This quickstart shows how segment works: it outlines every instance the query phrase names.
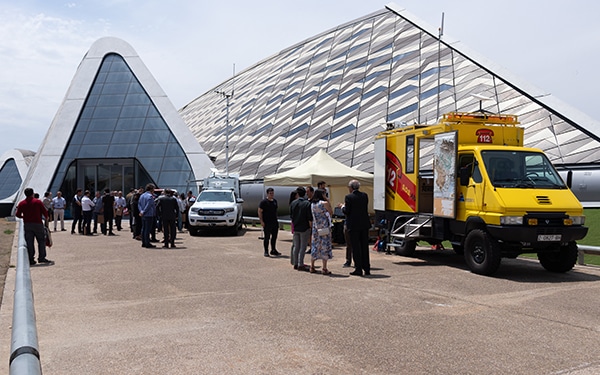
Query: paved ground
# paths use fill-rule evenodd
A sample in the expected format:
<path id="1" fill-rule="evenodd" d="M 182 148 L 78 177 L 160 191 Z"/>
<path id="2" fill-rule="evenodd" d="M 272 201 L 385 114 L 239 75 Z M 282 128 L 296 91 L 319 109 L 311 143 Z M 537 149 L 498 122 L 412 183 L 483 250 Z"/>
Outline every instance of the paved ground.
<path id="1" fill-rule="evenodd" d="M 600 372 L 600 269 L 580 266 L 566 275 L 545 272 L 538 263 L 526 260 L 505 260 L 495 278 L 468 273 L 461 258 L 449 252 L 423 252 L 414 259 L 372 252 L 373 277 L 368 278 L 348 277 L 349 269 L 343 268 L 344 249 L 337 247 L 330 265 L 331 277 L 292 270 L 288 257 L 263 258 L 259 230 L 251 227 L 238 237 L 217 236 L 191 237 L 185 232 L 177 242 L 178 249 L 145 249 L 125 231 L 114 237 L 86 237 L 58 231 L 48 257 L 57 264 L 32 268 L 39 343 L 44 374 L 298 374 L 596 374 Z M 14 277 L 14 268 L 9 269 L 0 317 L 0 373 L 8 373 Z M 281 232 L 278 250 L 288 254 L 291 235 Z"/>

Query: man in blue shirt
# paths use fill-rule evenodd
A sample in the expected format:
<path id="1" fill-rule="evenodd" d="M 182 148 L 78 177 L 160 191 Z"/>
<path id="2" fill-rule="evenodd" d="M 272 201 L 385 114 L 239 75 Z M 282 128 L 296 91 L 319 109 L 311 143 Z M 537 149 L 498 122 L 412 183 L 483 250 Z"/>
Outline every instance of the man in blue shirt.
<path id="1" fill-rule="evenodd" d="M 142 247 L 149 248 L 155 248 L 156 246 L 150 243 L 150 233 L 153 227 L 153 221 L 156 215 L 156 208 L 154 194 L 155 185 L 151 183 L 146 185 L 145 192 L 140 196 L 138 204 L 139 212 L 139 216 L 141 217 L 142 227 L 141 233 L 142 241 Z"/>

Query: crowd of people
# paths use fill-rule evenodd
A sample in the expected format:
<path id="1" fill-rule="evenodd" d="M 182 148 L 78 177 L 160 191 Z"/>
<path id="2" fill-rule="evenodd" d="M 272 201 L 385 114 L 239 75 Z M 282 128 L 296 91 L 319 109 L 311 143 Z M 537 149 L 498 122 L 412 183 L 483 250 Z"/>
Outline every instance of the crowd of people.
<path id="1" fill-rule="evenodd" d="M 175 240 L 178 232 L 183 232 L 187 214 L 196 197 L 189 191 L 186 195 L 170 189 L 158 189 L 150 182 L 144 188 L 133 189 L 124 197 L 122 191 L 96 191 L 93 198 L 90 190 L 77 189 L 71 201 L 71 234 L 93 236 L 98 234 L 98 224 L 103 235 L 114 236 L 114 230 L 122 231 L 123 217 L 128 217 L 133 240 L 140 240 L 143 248 L 156 248 L 155 242 L 163 242 L 162 248 L 176 247 Z M 317 273 L 315 263 L 320 260 L 322 264 L 321 274 L 330 276 L 331 272 L 327 267 L 328 260 L 332 259 L 332 227 L 333 207 L 329 199 L 325 182 L 321 180 L 315 189 L 311 186 L 299 187 L 291 194 L 289 203 L 293 237 L 293 245 L 289 260 L 295 270 Z M 46 257 L 44 225 L 49 229 L 49 222 L 54 221 L 54 232 L 58 230 L 59 221 L 61 231 L 66 231 L 64 219 L 67 202 L 59 190 L 53 199 L 51 192 L 45 192 L 42 200 L 30 187 L 24 190 L 26 198 L 17 205 L 16 216 L 23 219 L 30 264 L 35 264 L 35 241 L 38 245 L 38 263 L 52 263 Z M 368 211 L 368 195 L 360 190 L 360 182 L 353 180 L 348 183 L 348 192 L 343 202 L 337 205 L 345 215 L 345 236 L 347 240 L 346 267 L 350 267 L 353 259 L 355 269 L 350 275 L 370 275 L 369 251 L 368 246 L 370 222 Z M 279 226 L 277 214 L 279 207 L 272 188 L 268 188 L 264 199 L 259 203 L 258 214 L 263 231 L 263 248 L 265 257 L 282 255 L 276 248 Z M 310 267 L 305 264 L 305 254 L 310 254 Z M 163 232 L 163 241 L 156 238 L 158 232 Z"/>
<path id="2" fill-rule="evenodd" d="M 332 227 L 333 207 L 329 200 L 325 181 L 320 181 L 315 189 L 311 186 L 299 187 L 291 193 L 289 202 L 290 206 L 291 230 L 293 234 L 293 242 L 290 260 L 295 270 L 316 273 L 315 262 L 321 260 L 322 264 L 321 275 L 331 275 L 331 271 L 327 267 L 327 261 L 333 258 L 332 247 Z M 355 270 L 349 275 L 360 276 L 370 276 L 369 243 L 369 230 L 371 226 L 368 210 L 368 195 L 360 190 L 360 183 L 356 180 L 351 180 L 348 184 L 348 193 L 345 197 L 344 202 L 337 205 L 345 215 L 345 234 L 347 246 L 345 267 L 350 267 L 353 259 Z M 279 228 L 279 224 L 277 216 L 278 203 L 274 196 L 274 189 L 269 187 L 266 191 L 266 198 L 261 201 L 259 205 L 258 214 L 264 234 L 263 241 L 263 248 L 265 257 L 282 255 L 276 248 L 277 235 Z M 310 266 L 306 266 L 304 259 L 307 253 L 310 253 Z M 310 251 L 306 252 L 306 247 L 310 247 Z M 269 245 L 272 247 L 269 253 Z"/>
<path id="3" fill-rule="evenodd" d="M 176 247 L 175 240 L 177 231 L 182 232 L 186 222 L 186 215 L 195 201 L 195 197 L 192 192 L 177 194 L 176 190 L 166 189 L 157 190 L 153 184 L 148 184 L 145 188 L 133 189 L 124 197 L 122 191 L 113 191 L 106 189 L 102 192 L 96 191 L 93 196 L 89 190 L 77 189 L 70 202 L 70 213 L 72 217 L 71 233 L 89 236 L 101 234 L 115 237 L 115 231 L 123 230 L 123 219 L 128 218 L 132 238 L 142 242 L 142 247 L 155 248 L 154 242 L 163 242 L 163 248 Z M 65 226 L 65 212 L 69 207 L 68 203 L 61 191 L 57 191 L 56 196 L 52 198 L 52 192 L 45 192 L 42 198 L 30 188 L 25 188 L 26 198 L 17 205 L 16 216 L 23 219 L 30 264 L 53 262 L 46 259 L 45 227 L 49 229 L 52 221 L 54 232 L 68 230 Z M 35 262 L 35 245 L 36 241 L 38 245 L 38 260 Z M 163 241 L 156 239 L 157 232 L 163 232 Z"/>

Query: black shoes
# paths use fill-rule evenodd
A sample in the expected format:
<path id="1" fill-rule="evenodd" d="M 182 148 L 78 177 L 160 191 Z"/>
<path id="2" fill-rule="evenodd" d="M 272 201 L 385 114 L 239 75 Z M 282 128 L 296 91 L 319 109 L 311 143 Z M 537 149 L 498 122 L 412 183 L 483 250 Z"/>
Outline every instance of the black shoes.
<path id="1" fill-rule="evenodd" d="M 351 262 L 347 262 L 343 264 L 343 267 L 346 268 L 351 267 Z"/>
<path id="2" fill-rule="evenodd" d="M 363 276 L 362 271 L 360 270 L 356 270 L 350 273 L 348 274 L 355 276 Z"/>
<path id="3" fill-rule="evenodd" d="M 264 257 L 269 257 L 269 253 L 265 251 L 264 253 Z"/>
<path id="4" fill-rule="evenodd" d="M 272 250 L 270 253 L 271 255 L 275 256 L 279 256 L 282 254 L 276 250 Z"/>
<path id="5" fill-rule="evenodd" d="M 142 245 L 142 247 L 149 248 L 156 248 L 156 246 L 152 244 L 147 244 L 149 245 Z"/>
<path id="6" fill-rule="evenodd" d="M 45 258 L 43 259 L 38 259 L 38 263 L 43 264 L 49 264 L 54 263 L 54 262 Z"/>

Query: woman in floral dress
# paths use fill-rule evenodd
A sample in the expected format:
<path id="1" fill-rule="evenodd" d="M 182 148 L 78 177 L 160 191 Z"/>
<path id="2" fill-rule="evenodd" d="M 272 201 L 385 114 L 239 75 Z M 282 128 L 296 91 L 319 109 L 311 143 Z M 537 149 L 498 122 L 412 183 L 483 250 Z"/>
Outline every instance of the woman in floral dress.
<path id="1" fill-rule="evenodd" d="M 327 261 L 333 257 L 332 252 L 331 217 L 333 213 L 332 207 L 326 197 L 325 189 L 316 189 L 311 200 L 311 209 L 313 217 L 312 228 L 311 259 L 310 273 L 315 273 L 314 263 L 317 259 L 321 259 L 323 264 L 322 275 L 330 275 L 331 273 L 327 268 Z"/>

